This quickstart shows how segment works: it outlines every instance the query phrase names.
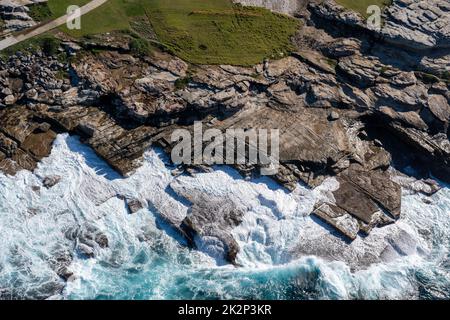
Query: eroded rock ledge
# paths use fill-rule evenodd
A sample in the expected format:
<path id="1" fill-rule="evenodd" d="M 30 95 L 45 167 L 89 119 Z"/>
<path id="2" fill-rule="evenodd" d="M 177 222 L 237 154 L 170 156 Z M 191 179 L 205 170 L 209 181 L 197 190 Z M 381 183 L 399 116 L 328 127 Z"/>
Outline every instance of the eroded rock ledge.
<path id="1" fill-rule="evenodd" d="M 291 191 L 299 181 L 313 188 L 329 177 L 335 177 L 340 186 L 329 199 L 317 204 L 314 214 L 336 228 L 350 240 L 377 227 L 395 222 L 401 211 L 401 185 L 408 188 L 410 180 L 398 178 L 402 169 L 409 166 L 417 170 L 416 178 L 427 179 L 433 176 L 448 182 L 450 178 L 450 148 L 448 127 L 450 115 L 449 84 L 437 74 L 428 77 L 420 67 L 429 56 L 423 53 L 421 62 L 408 64 L 395 60 L 388 47 L 372 47 L 373 35 L 363 33 L 350 37 L 322 25 L 312 18 L 296 37 L 297 51 L 288 57 L 249 68 L 229 66 L 192 66 L 173 56 L 159 52 L 148 58 L 134 57 L 128 53 L 126 34 L 109 35 L 108 45 L 94 54 L 88 49 L 106 41 L 101 37 L 78 43 L 64 42 L 62 48 L 75 57 L 65 64 L 40 52 L 31 54 L 17 53 L 0 64 L 0 170 L 11 175 L 22 169 L 33 170 L 39 160 L 48 155 L 56 133 L 63 132 L 77 134 L 114 168 L 125 176 L 138 167 L 145 149 L 156 144 L 171 152 L 170 134 L 177 128 L 192 130 L 193 120 L 201 120 L 211 128 L 260 128 L 280 130 L 280 144 L 281 170 L 273 178 Z M 224 258 L 232 262 L 239 248 L 229 231 L 241 221 L 246 209 L 233 206 L 232 202 L 190 194 L 173 186 L 173 190 L 192 204 L 191 214 L 183 221 L 160 212 L 161 217 L 188 239 L 192 245 L 202 245 L 195 237 L 223 242 Z M 439 189 L 433 180 L 415 181 L 414 190 L 430 194 Z M 253 166 L 236 166 L 245 175 L 254 175 L 259 171 Z M 396 57 L 414 57 L 414 53 L 396 48 Z M 204 168 L 179 168 L 191 172 Z M 319 7 L 312 5 L 311 10 L 315 15 Z M 442 57 L 449 54 L 442 48 Z M 211 208 L 221 208 L 211 213 Z M 328 19 L 339 19 L 331 15 Z"/>

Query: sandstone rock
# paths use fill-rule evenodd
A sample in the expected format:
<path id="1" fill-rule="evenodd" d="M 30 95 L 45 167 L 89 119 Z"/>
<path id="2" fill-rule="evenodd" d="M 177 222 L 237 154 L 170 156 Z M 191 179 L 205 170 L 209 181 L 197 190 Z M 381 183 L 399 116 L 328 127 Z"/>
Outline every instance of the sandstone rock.
<path id="1" fill-rule="evenodd" d="M 420 131 L 414 128 L 407 128 L 395 123 L 390 123 L 387 127 L 390 132 L 398 137 L 407 145 L 413 148 L 429 166 L 428 168 L 434 176 L 445 181 L 449 181 L 450 173 L 450 143 L 446 135 L 440 134 L 434 135 L 434 136 L 422 131 Z"/>
<path id="2" fill-rule="evenodd" d="M 77 125 L 76 130 L 78 131 L 84 136 L 91 138 L 94 136 L 96 130 L 94 126 L 88 123 L 81 123 Z"/>
<path id="3" fill-rule="evenodd" d="M 70 271 L 69 267 L 73 260 L 73 256 L 72 255 L 69 251 L 61 249 L 58 249 L 53 252 L 52 253 L 50 258 L 48 261 L 53 270 L 61 277 L 66 280 L 71 276 L 73 275 L 73 271 Z"/>
<path id="4" fill-rule="evenodd" d="M 0 151 L 7 156 L 11 157 L 14 153 L 17 148 L 18 147 L 16 142 L 5 136 L 4 134 L 0 133 Z"/>
<path id="5" fill-rule="evenodd" d="M 347 10 L 332 0 L 324 0 L 326 1 L 310 2 L 309 7 L 314 13 L 322 18 L 333 21 L 342 23 L 356 29 L 365 29 L 373 31 L 382 36 L 384 40 L 401 47 L 406 47 L 415 50 L 422 50 L 444 48 L 448 48 L 450 33 L 446 19 L 448 19 L 448 3 L 444 0 L 420 0 L 416 1 L 404 0 L 394 0 L 392 5 L 387 7 L 384 14 L 384 23 L 379 31 L 367 25 L 363 17 L 357 13 Z"/>
<path id="6" fill-rule="evenodd" d="M 184 77 L 188 74 L 187 73 L 189 67 L 187 63 L 180 59 L 163 53 L 157 53 L 157 59 L 151 59 L 150 63 L 161 69 L 168 71 L 174 75 L 180 77 Z"/>
<path id="7" fill-rule="evenodd" d="M 36 133 L 44 133 L 48 132 L 51 128 L 51 125 L 49 123 L 43 122 L 42 124 L 41 122 L 35 130 Z"/>
<path id="8" fill-rule="evenodd" d="M 379 111 L 390 118 L 390 119 L 404 123 L 405 125 L 413 127 L 422 130 L 427 130 L 428 128 L 427 124 L 424 122 L 417 112 L 412 111 L 404 112 L 397 112 L 392 109 L 393 108 L 385 107 L 381 107 L 380 106 Z"/>
<path id="9" fill-rule="evenodd" d="M 4 88 L 1 92 L 3 95 L 8 96 L 13 94 L 12 90 L 10 88 L 6 87 L 7 88 Z"/>
<path id="10" fill-rule="evenodd" d="M 140 201 L 139 199 L 127 199 L 127 205 L 129 210 L 132 214 L 137 212 L 145 207 L 145 204 Z"/>
<path id="11" fill-rule="evenodd" d="M 339 189 L 333 193 L 336 200 L 336 205 L 360 220 L 367 224 L 371 222 L 373 216 L 379 209 L 375 202 L 365 193 L 361 193 L 359 187 L 346 179 L 339 179 Z"/>
<path id="12" fill-rule="evenodd" d="M 6 32 L 10 32 L 17 31 L 32 27 L 36 24 L 33 20 L 28 13 L 30 9 L 26 6 L 33 4 L 45 1 L 47 0 L 3 0 L 0 4 L 0 15 L 2 18 Z"/>
<path id="13" fill-rule="evenodd" d="M 400 72 L 400 73 L 394 76 L 391 80 L 393 85 L 400 87 L 406 87 L 416 85 L 417 81 L 417 79 L 414 73 L 415 72 Z"/>
<path id="14" fill-rule="evenodd" d="M 214 257 L 220 262 L 225 261 L 235 263 L 236 256 L 239 251 L 239 247 L 236 241 L 231 234 L 231 230 L 242 222 L 242 218 L 246 211 L 246 209 L 239 205 L 232 199 L 217 198 L 211 195 L 205 195 L 200 193 L 196 190 L 187 189 L 182 185 L 174 182 L 170 185 L 176 193 L 189 201 L 192 205 L 186 217 L 182 222 L 180 226 L 191 245 L 200 248 Z"/>
<path id="15" fill-rule="evenodd" d="M 109 241 L 106 235 L 100 233 L 95 236 L 95 241 L 100 247 L 101 248 L 105 248 L 109 247 Z"/>
<path id="16" fill-rule="evenodd" d="M 364 86 L 371 86 L 375 84 L 376 80 L 379 76 L 383 69 L 383 65 L 378 61 L 372 58 L 373 59 L 358 55 L 354 55 L 356 56 L 345 57 L 339 60 L 339 62 L 337 66 L 338 70 L 344 73 L 359 87 Z"/>
<path id="17" fill-rule="evenodd" d="M 441 188 L 437 182 L 431 179 L 421 180 L 415 179 L 415 178 L 402 175 L 398 175 L 393 177 L 393 181 L 401 185 L 404 190 L 407 190 L 413 193 L 421 193 L 425 195 L 430 196 L 438 192 Z"/>
<path id="18" fill-rule="evenodd" d="M 391 180 L 390 176 L 379 170 L 373 170 L 368 172 L 362 171 L 357 167 L 352 167 L 347 174 L 342 175 L 342 177 L 359 188 L 378 204 L 378 206 L 387 211 L 394 217 L 399 217 L 401 209 L 401 189 L 398 184 Z"/>
<path id="19" fill-rule="evenodd" d="M 345 38 L 341 38 L 333 41 L 333 42 L 322 49 L 326 55 L 335 58 L 340 58 L 354 55 L 360 52 L 361 47 L 361 43 L 358 39 L 350 38 L 349 39 Z"/>
<path id="20" fill-rule="evenodd" d="M 56 176 L 49 176 L 44 178 L 43 180 L 43 184 L 47 189 L 51 188 L 57 184 L 61 181 L 62 177 L 60 176 L 54 175 Z"/>
<path id="21" fill-rule="evenodd" d="M 356 238 L 360 228 L 359 227 L 358 220 L 353 217 L 344 210 L 334 205 L 325 203 L 318 206 L 312 213 L 337 229 L 343 234 L 351 240 L 357 239 Z"/>
<path id="22" fill-rule="evenodd" d="M 76 53 L 77 52 L 81 50 L 83 48 L 78 44 L 74 42 L 66 41 L 64 42 L 62 42 L 61 45 L 65 48 L 66 52 L 70 55 L 75 55 Z"/>
<path id="23" fill-rule="evenodd" d="M 236 241 L 230 233 L 231 229 L 235 227 L 241 223 L 242 217 L 245 212 L 243 208 L 239 208 L 231 199 L 207 199 L 195 199 L 189 214 L 183 222 L 181 226 L 188 236 L 190 241 L 201 247 L 206 251 L 217 257 L 232 263 L 235 263 L 236 256 L 239 251 L 239 247 Z M 211 238 L 217 239 L 211 243 Z M 201 238 L 196 240 L 196 236 Z M 202 238 L 206 238 L 205 242 Z"/>
<path id="24" fill-rule="evenodd" d="M 414 85 L 399 89 L 390 86 L 386 84 L 380 84 L 375 87 L 373 91 L 378 100 L 377 105 L 383 105 L 388 106 L 398 111 L 409 111 L 420 110 L 420 108 L 426 105 L 428 99 L 427 88 L 422 84 Z"/>
<path id="25" fill-rule="evenodd" d="M 203 119 L 208 127 L 224 130 L 231 128 L 280 129 L 280 169 L 273 178 L 291 191 L 301 180 L 313 188 L 330 176 L 337 176 L 342 187 L 334 192 L 336 202 L 317 209 L 315 214 L 351 239 L 394 220 L 380 211 L 384 211 L 397 218 L 400 211 L 400 186 L 390 180 L 388 168 L 391 164 L 390 151 L 369 134 L 363 136 L 358 133 L 372 124 L 392 130 L 393 134 L 416 148 L 417 154 L 430 159 L 436 170 L 448 176 L 448 141 L 442 119 L 447 118 L 448 88 L 444 83 L 429 83 L 406 67 L 387 63 L 389 54 L 381 55 L 358 32 L 350 39 L 321 30 L 319 39 L 292 56 L 258 65 L 254 68 L 230 66 L 197 66 L 189 72 L 189 86 L 175 89 L 174 81 L 188 75 L 188 64 L 165 53 L 158 53 L 152 58 L 138 59 L 116 51 L 105 51 L 95 55 L 85 53 L 71 63 L 73 82 L 57 79 L 55 73 L 67 69 L 54 59 L 40 54 L 11 57 L 2 67 L 7 72 L 0 72 L 0 89 L 9 88 L 22 106 L 0 108 L 0 170 L 13 173 L 24 168 L 32 170 L 40 159 L 49 153 L 55 134 L 52 129 L 77 134 L 117 171 L 125 176 L 138 168 L 144 151 L 157 141 L 170 153 L 170 133 L 181 127 L 191 131 L 193 120 Z M 246 209 L 235 206 L 231 199 L 218 199 L 212 196 L 188 195 L 186 191 L 175 191 L 192 202 L 188 217 L 175 216 L 163 208 L 154 208 L 160 217 L 196 246 L 222 259 L 233 261 L 239 249 L 230 232 L 240 221 Z M 93 251 L 108 245 L 106 236 L 94 230 L 76 232 L 74 237 Z M 236 167 L 243 175 L 251 176 L 258 166 L 242 165 Z M 131 211 L 138 210 L 144 204 L 135 202 L 128 200 Z M 344 12 L 347 22 L 359 18 L 351 13 Z M 316 22 L 312 21 L 309 30 L 313 35 Z M 50 128 L 42 128 L 42 122 L 51 124 Z"/>
<path id="26" fill-rule="evenodd" d="M 447 123 L 450 121 L 450 106 L 447 100 L 444 96 L 440 95 L 430 95 L 428 98 L 428 106 L 433 115 L 442 122 Z"/>
<path id="27" fill-rule="evenodd" d="M 90 247 L 85 244 L 81 243 L 79 243 L 77 247 L 81 254 L 89 258 L 93 258 L 95 254 L 94 249 Z"/>
<path id="28" fill-rule="evenodd" d="M 340 117 L 339 113 L 335 112 L 337 111 L 333 111 L 329 113 L 328 119 L 331 121 L 335 121 L 339 119 Z"/>
<path id="29" fill-rule="evenodd" d="M 3 100 L 3 101 L 5 104 L 6 105 L 11 105 L 15 103 L 16 101 L 16 100 L 15 96 L 10 94 L 11 95 L 6 96 Z"/>
<path id="30" fill-rule="evenodd" d="M 392 6 L 387 7 L 386 18 L 381 34 L 382 33 L 386 40 L 395 44 L 409 47 L 415 50 L 420 49 L 429 49 L 448 48 L 450 41 L 450 29 L 448 26 L 448 18 L 449 6 L 447 1 L 443 0 L 421 0 L 417 1 L 401 0 L 395 0 Z"/>

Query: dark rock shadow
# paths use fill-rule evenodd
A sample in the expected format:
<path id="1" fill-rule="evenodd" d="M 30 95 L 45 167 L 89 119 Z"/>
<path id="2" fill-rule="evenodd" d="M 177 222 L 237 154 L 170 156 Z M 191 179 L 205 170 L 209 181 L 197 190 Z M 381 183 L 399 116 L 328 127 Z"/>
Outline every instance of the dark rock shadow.
<path id="1" fill-rule="evenodd" d="M 383 120 L 379 119 L 374 115 L 370 116 L 364 117 L 361 120 L 366 123 L 365 130 L 367 134 L 367 138 L 371 140 L 379 140 L 382 144 L 384 149 L 389 152 L 392 158 L 392 162 L 391 165 L 397 170 L 409 176 L 411 176 L 417 179 L 424 179 L 433 178 L 433 171 L 435 171 L 434 162 L 430 157 L 403 142 L 400 138 L 395 136 L 383 123 Z M 447 178 L 450 182 L 450 177 Z"/>

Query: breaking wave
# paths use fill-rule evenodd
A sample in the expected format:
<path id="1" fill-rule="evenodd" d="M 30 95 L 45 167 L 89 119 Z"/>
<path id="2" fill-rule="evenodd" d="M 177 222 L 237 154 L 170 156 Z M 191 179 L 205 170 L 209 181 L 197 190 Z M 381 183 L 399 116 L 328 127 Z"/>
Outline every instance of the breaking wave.
<path id="1" fill-rule="evenodd" d="M 246 181 L 230 168 L 222 167 L 212 172 L 188 176 L 173 177 L 166 156 L 156 148 L 148 151 L 141 167 L 128 178 L 120 177 L 88 147 L 69 135 L 58 135 L 50 156 L 42 161 L 34 173 L 23 171 L 13 177 L 0 174 L 0 298 L 124 299 L 411 299 L 450 299 L 450 188 L 444 188 L 425 201 L 422 195 L 404 194 L 402 217 L 396 224 L 375 230 L 367 237 L 346 243 L 324 224 L 308 216 L 317 199 L 331 196 L 329 191 L 337 187 L 332 178 L 312 191 L 301 185 L 290 194 L 267 178 Z M 158 220 L 155 208 L 168 207 L 174 216 L 185 217 L 189 206 L 166 188 L 176 179 L 177 184 L 215 196 L 227 195 L 245 205 L 248 210 L 241 225 L 232 230 L 241 250 L 237 258 L 241 268 L 217 264 L 214 247 L 199 251 L 188 249 L 176 235 Z M 94 246 L 93 258 L 89 258 L 80 250 L 79 241 L 69 236 L 75 230 L 95 230 L 108 238 L 108 247 Z M 130 215 L 124 198 L 143 199 L 150 206 Z M 70 257 L 69 270 L 72 275 L 65 281 L 59 276 L 55 266 L 66 256 Z M 61 182 L 48 189 L 43 186 L 43 178 L 56 175 L 61 176 Z"/>

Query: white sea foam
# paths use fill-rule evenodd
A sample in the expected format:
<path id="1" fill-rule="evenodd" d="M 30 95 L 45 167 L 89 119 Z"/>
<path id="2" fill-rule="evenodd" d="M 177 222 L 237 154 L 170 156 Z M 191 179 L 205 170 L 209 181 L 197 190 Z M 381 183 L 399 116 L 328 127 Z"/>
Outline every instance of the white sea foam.
<path id="1" fill-rule="evenodd" d="M 167 157 L 157 150 L 147 151 L 141 168 L 128 178 L 121 178 L 89 149 L 74 137 L 59 135 L 50 156 L 42 161 L 34 173 L 23 171 L 12 177 L 0 174 L 0 296 L 44 298 L 59 292 L 61 297 L 78 298 L 375 298 L 450 297 L 450 262 L 448 250 L 450 238 L 450 190 L 445 188 L 433 196 L 431 205 L 423 202 L 420 195 L 404 195 L 402 217 L 396 224 L 375 230 L 367 238 L 359 238 L 350 244 L 337 237 L 333 230 L 309 215 L 317 199 L 331 196 L 330 190 L 337 188 L 335 179 L 329 179 L 321 187 L 311 190 L 301 185 L 291 194 L 268 178 L 246 181 L 228 167 L 217 168 L 214 172 L 174 178 L 165 163 Z M 217 196 L 229 196 L 249 209 L 242 224 L 232 231 L 241 249 L 237 259 L 243 268 L 218 267 L 209 255 L 185 248 L 155 217 L 155 208 L 181 221 L 188 212 L 188 206 L 166 188 L 174 179 L 188 188 Z M 66 237 L 67 231 L 92 224 L 109 238 L 109 248 L 95 248 L 95 258 L 87 259 L 77 249 L 77 243 Z M 57 276 L 49 261 L 56 253 L 65 250 L 75 256 L 70 268 L 76 274 L 67 284 Z M 122 198 L 116 195 L 139 199 L 150 205 L 130 216 Z M 50 189 L 42 187 L 42 178 L 50 175 L 61 175 L 62 181 Z M 40 193 L 32 191 L 32 186 L 41 186 Z"/>

